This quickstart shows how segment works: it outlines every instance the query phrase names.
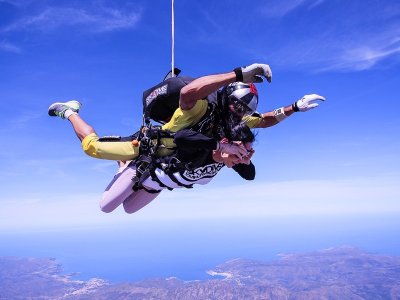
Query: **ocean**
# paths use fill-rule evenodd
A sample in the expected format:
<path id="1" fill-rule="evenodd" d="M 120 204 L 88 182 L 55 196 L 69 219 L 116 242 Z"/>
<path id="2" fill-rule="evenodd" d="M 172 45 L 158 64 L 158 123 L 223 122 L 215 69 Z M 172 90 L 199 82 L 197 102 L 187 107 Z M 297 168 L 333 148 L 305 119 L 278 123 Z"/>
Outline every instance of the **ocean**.
<path id="1" fill-rule="evenodd" d="M 252 220 L 246 219 L 233 219 L 197 221 L 183 221 L 171 223 L 166 221 L 154 223 L 145 222 L 106 228 L 67 229 L 24 233 L 0 233 L 0 256 L 41 257 L 55 258 L 62 265 L 64 274 L 74 274 L 73 278 L 86 280 L 93 277 L 102 278 L 112 282 L 136 281 L 151 278 L 177 277 L 183 280 L 193 280 L 209 278 L 207 271 L 224 262 L 237 257 L 265 261 L 277 259 L 279 253 L 290 253 L 309 252 L 339 246 L 354 246 L 368 252 L 391 255 L 400 255 L 400 219 L 398 215 L 367 215 L 359 216 L 286 216 Z"/>

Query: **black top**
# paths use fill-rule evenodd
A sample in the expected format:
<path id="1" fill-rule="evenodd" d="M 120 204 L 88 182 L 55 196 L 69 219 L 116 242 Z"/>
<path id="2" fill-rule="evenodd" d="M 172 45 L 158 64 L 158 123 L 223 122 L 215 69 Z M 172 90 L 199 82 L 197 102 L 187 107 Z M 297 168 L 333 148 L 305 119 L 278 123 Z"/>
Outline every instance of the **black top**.
<path id="1" fill-rule="evenodd" d="M 215 150 L 217 147 L 217 141 L 202 134 L 191 130 L 184 129 L 179 131 L 175 134 L 174 141 L 177 146 L 177 158 L 181 161 L 186 163 L 190 163 L 193 168 L 203 166 L 207 162 L 212 161 L 212 150 Z M 243 179 L 248 180 L 253 180 L 255 177 L 255 167 L 251 161 L 249 165 L 243 164 L 239 164 L 234 166 L 233 168 Z"/>

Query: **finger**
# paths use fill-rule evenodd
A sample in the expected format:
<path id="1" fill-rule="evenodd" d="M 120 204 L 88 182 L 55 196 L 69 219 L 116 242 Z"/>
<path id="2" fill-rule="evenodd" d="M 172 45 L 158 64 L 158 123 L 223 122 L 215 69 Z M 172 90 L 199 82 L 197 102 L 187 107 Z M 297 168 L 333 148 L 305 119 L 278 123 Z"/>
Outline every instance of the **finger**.
<path id="1" fill-rule="evenodd" d="M 255 75 L 253 78 L 253 82 L 259 83 L 263 82 L 263 80 L 261 76 L 259 75 Z"/>
<path id="2" fill-rule="evenodd" d="M 316 107 L 320 105 L 318 103 L 314 103 L 307 106 L 309 107 L 307 108 L 312 109 Z"/>
<path id="3" fill-rule="evenodd" d="M 254 153 L 254 151 L 251 151 L 247 157 L 249 160 L 251 159 Z"/>
<path id="4" fill-rule="evenodd" d="M 224 153 L 228 154 L 235 155 L 240 158 L 243 156 L 239 147 L 235 145 L 231 145 L 231 146 L 226 148 L 224 152 Z"/>
<path id="5" fill-rule="evenodd" d="M 322 100 L 320 99 L 312 99 L 314 100 L 309 100 L 307 103 L 310 105 L 316 103 L 320 103 L 318 102 Z"/>
<path id="6" fill-rule="evenodd" d="M 313 97 L 313 100 L 318 100 L 325 101 L 326 99 L 326 98 L 320 95 L 316 94 L 311 94 L 313 95 L 309 95 Z"/>
<path id="7" fill-rule="evenodd" d="M 269 83 L 272 81 L 272 72 L 269 66 L 268 65 L 264 65 L 262 66 L 264 75 Z"/>
<path id="8" fill-rule="evenodd" d="M 237 156 L 241 159 L 247 155 L 247 150 L 240 148 L 236 149 L 236 150 L 234 154 Z"/>
<path id="9" fill-rule="evenodd" d="M 244 148 L 242 148 L 241 150 L 240 148 L 239 154 L 240 152 L 240 156 L 241 154 L 243 158 L 244 157 L 248 155 L 248 151 Z"/>

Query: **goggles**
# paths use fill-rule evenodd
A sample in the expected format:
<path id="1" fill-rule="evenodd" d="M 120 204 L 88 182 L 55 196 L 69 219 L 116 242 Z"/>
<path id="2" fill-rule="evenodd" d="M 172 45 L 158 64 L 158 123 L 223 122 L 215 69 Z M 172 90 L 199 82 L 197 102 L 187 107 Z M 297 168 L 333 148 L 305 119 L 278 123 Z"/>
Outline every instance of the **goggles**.
<path id="1" fill-rule="evenodd" d="M 253 112 L 248 106 L 240 101 L 236 100 L 234 100 L 229 103 L 232 105 L 232 109 L 234 114 L 242 116 L 242 117 L 246 115 L 251 115 Z"/>

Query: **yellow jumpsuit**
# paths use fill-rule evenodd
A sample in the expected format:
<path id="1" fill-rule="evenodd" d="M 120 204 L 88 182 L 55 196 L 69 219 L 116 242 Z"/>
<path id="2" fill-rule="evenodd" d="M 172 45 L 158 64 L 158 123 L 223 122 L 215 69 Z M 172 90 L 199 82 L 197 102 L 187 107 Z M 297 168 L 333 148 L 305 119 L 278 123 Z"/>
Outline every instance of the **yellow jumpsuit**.
<path id="1" fill-rule="evenodd" d="M 95 158 L 113 160 L 124 160 L 122 161 L 132 160 L 139 155 L 139 147 L 137 142 L 125 141 L 99 141 L 99 137 L 94 133 L 85 137 L 82 141 L 82 148 L 86 154 Z M 201 120 L 207 110 L 208 104 L 207 100 L 198 100 L 193 108 L 189 110 L 182 110 L 179 108 L 175 111 L 170 121 L 161 127 L 162 129 L 176 132 L 180 130 L 194 125 Z M 164 156 L 172 154 L 175 145 L 172 138 L 162 138 L 160 142 L 164 147 L 160 147 L 157 153 L 158 156 Z M 254 128 L 261 122 L 261 118 L 255 117 L 246 118 L 246 123 L 250 128 Z"/>

